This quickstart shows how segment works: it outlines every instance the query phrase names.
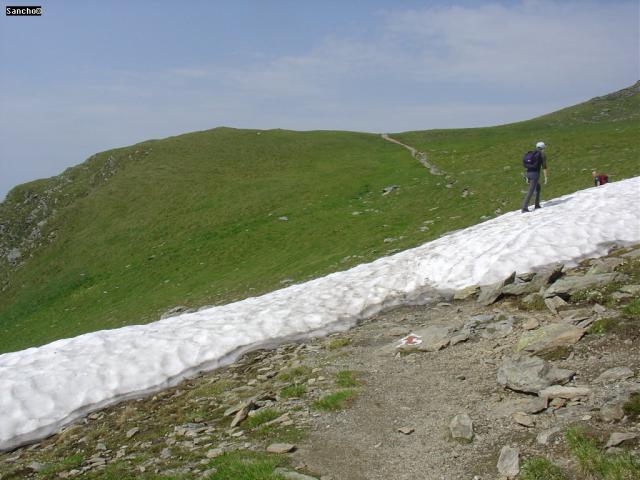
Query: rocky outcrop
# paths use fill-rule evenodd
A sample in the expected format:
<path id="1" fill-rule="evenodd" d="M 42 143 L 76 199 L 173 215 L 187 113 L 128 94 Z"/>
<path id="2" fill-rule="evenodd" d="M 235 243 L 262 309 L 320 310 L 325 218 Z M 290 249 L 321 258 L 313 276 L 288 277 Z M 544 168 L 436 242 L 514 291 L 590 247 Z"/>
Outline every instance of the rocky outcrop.
<path id="1" fill-rule="evenodd" d="M 497 378 L 499 384 L 514 391 L 525 392 L 537 394 L 541 390 L 552 385 L 567 383 L 575 374 L 575 372 L 567 369 L 556 368 L 541 358 L 535 356 L 521 355 L 505 358 L 502 365 L 498 371 Z"/>

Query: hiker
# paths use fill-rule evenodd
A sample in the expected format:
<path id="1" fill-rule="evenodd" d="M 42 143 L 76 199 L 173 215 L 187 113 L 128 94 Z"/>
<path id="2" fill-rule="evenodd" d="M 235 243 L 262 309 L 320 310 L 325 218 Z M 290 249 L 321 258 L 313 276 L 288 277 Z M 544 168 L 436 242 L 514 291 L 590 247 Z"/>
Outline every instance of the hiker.
<path id="1" fill-rule="evenodd" d="M 541 208 L 540 201 L 541 186 L 539 180 L 541 168 L 544 173 L 544 183 L 547 184 L 548 180 L 548 176 L 547 165 L 544 142 L 540 141 L 536 145 L 536 150 L 528 152 L 524 155 L 523 163 L 526 169 L 526 177 L 529 187 L 522 206 L 522 213 L 529 212 L 529 202 L 535 190 L 535 209 Z"/>
<path id="2" fill-rule="evenodd" d="M 594 179 L 594 184 L 596 187 L 608 183 L 608 177 L 607 175 L 602 173 L 598 173 L 594 170 L 592 173 L 592 175 Z"/>

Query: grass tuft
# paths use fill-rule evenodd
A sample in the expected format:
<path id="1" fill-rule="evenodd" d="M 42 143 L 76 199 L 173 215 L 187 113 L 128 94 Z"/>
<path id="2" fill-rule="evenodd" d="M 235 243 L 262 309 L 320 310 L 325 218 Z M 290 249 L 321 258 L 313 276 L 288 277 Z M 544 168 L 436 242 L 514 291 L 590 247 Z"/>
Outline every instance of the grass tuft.
<path id="1" fill-rule="evenodd" d="M 306 384 L 293 384 L 288 386 L 281 389 L 280 392 L 280 396 L 283 398 L 299 398 L 306 394 L 307 388 Z"/>
<path id="2" fill-rule="evenodd" d="M 538 294 L 533 294 L 532 296 L 518 297 L 518 309 L 525 311 L 542 311 L 547 309 L 546 305 L 542 296 Z M 527 301 L 524 300 L 527 299 Z"/>
<path id="3" fill-rule="evenodd" d="M 336 373 L 336 385 L 342 388 L 346 388 L 355 387 L 359 385 L 360 383 L 355 376 L 355 372 L 348 370 L 344 370 Z"/>
<path id="4" fill-rule="evenodd" d="M 568 429 L 565 435 L 569 449 L 572 454 L 576 459 L 583 473 L 599 480 L 634 480 L 640 478 L 640 463 L 637 458 L 627 452 L 620 454 L 607 454 L 599 448 L 597 439 L 583 428 L 575 427 Z"/>
<path id="5" fill-rule="evenodd" d="M 332 339 L 328 344 L 327 347 L 329 350 L 335 350 L 343 348 L 351 344 L 351 339 L 347 338 L 340 338 L 336 339 Z"/>
<path id="6" fill-rule="evenodd" d="M 295 381 L 305 381 L 310 377 L 312 370 L 311 368 L 305 365 L 295 367 L 291 368 L 279 373 L 276 378 L 280 381 L 286 382 Z"/>
<path id="7" fill-rule="evenodd" d="M 545 458 L 536 457 L 525 460 L 519 476 L 520 480 L 566 480 L 567 478 L 561 469 Z"/>
<path id="8" fill-rule="evenodd" d="M 208 478 L 211 480 L 285 480 L 282 476 L 274 474 L 274 471 L 277 467 L 285 465 L 286 461 L 283 457 L 275 455 L 270 455 L 258 452 L 243 451 L 227 452 L 209 463 L 208 468 L 215 468 L 217 472 Z"/>
<path id="9" fill-rule="evenodd" d="M 253 429 L 279 417 L 281 413 L 274 409 L 264 408 L 257 411 L 254 415 L 250 416 L 245 420 L 244 425 L 247 429 Z"/>
<path id="10" fill-rule="evenodd" d="M 316 409 L 326 411 L 335 411 L 343 409 L 355 400 L 357 396 L 356 391 L 349 389 L 345 390 L 342 390 L 325 396 L 313 403 L 313 407 Z"/>
<path id="11" fill-rule="evenodd" d="M 623 406 L 623 410 L 631 419 L 635 421 L 640 419 L 640 393 L 632 393 L 630 398 Z"/>
<path id="12" fill-rule="evenodd" d="M 640 298 L 634 298 L 632 301 L 622 308 L 622 314 L 626 317 L 636 320 L 640 320 Z"/>

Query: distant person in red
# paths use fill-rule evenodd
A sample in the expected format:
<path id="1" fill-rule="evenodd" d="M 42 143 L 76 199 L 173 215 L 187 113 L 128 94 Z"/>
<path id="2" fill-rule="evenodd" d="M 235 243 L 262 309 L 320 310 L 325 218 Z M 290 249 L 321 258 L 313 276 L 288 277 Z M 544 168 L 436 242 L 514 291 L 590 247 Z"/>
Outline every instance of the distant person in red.
<path id="1" fill-rule="evenodd" d="M 598 173 L 594 170 L 592 173 L 592 175 L 594 179 L 594 185 L 597 186 L 603 185 L 607 183 L 608 183 L 608 177 L 607 175 L 602 173 Z"/>

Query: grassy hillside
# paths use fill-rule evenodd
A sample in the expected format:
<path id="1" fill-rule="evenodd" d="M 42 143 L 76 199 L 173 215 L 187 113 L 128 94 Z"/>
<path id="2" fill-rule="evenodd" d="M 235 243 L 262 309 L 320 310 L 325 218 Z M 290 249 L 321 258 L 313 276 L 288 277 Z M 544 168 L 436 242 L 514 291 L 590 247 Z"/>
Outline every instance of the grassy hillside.
<path id="1" fill-rule="evenodd" d="M 640 81 L 633 87 L 528 121 L 487 128 L 406 132 L 393 136 L 401 141 L 427 153 L 429 162 L 447 172 L 455 190 L 462 191 L 466 188 L 473 193 L 466 204 L 467 208 L 482 210 L 491 204 L 505 211 L 519 209 L 526 185 L 522 177 L 521 158 L 525 151 L 534 149 L 536 141 L 543 140 L 547 146 L 549 182 L 542 190 L 543 200 L 551 198 L 593 185 L 591 173 L 594 169 L 608 174 L 611 182 L 640 174 Z"/>
<path id="2" fill-rule="evenodd" d="M 147 142 L 94 155 L 88 161 L 56 177 L 17 186 L 0 206 L 0 250 L 3 256 L 0 301 L 0 352 L 15 350 L 90 331 L 158 320 L 161 313 L 178 304 L 193 307 L 227 302 L 271 291 L 289 283 L 313 278 L 419 244 L 451 230 L 474 224 L 502 210 L 518 209 L 525 185 L 520 176 L 520 156 L 539 138 L 549 145 L 551 181 L 543 196 L 547 198 L 591 186 L 590 168 L 604 169 L 613 181 L 640 174 L 640 108 L 637 87 L 630 96 L 623 92 L 526 122 L 494 128 L 409 132 L 394 137 L 429 153 L 429 159 L 449 176 L 433 176 L 402 148 L 382 140 L 378 135 L 346 132 L 303 132 L 218 129 Z M 399 184 L 399 190 L 382 196 L 383 187 Z"/>

